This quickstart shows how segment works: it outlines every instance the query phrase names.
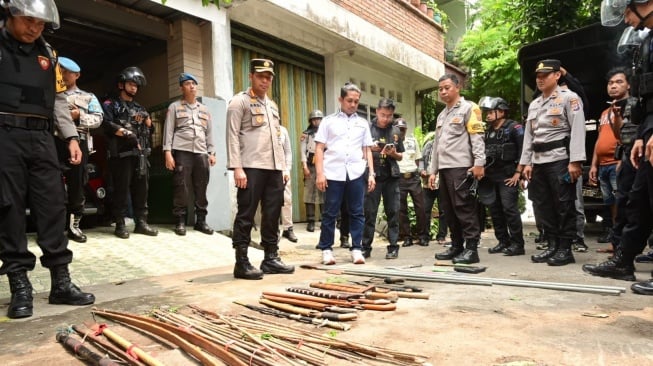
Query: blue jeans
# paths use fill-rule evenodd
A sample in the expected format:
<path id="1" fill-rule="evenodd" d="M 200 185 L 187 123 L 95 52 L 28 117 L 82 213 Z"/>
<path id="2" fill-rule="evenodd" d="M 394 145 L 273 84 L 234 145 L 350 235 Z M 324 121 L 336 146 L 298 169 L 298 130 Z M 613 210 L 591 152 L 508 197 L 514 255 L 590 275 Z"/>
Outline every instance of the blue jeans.
<path id="1" fill-rule="evenodd" d="M 617 174 L 616 170 L 617 164 L 613 164 L 609 165 L 599 166 L 598 173 L 598 178 L 604 203 L 609 206 L 615 204 L 615 193 L 617 189 Z"/>
<path id="2" fill-rule="evenodd" d="M 362 237 L 364 222 L 364 216 L 363 205 L 366 189 L 366 173 L 359 178 L 352 180 L 341 181 L 327 180 L 327 187 L 324 198 L 325 199 L 323 216 L 322 216 L 320 237 L 318 246 L 322 250 L 332 249 L 334 241 L 336 219 L 341 208 L 342 201 L 346 200 L 348 206 L 349 216 L 349 229 L 352 240 L 352 249 L 362 250 Z"/>

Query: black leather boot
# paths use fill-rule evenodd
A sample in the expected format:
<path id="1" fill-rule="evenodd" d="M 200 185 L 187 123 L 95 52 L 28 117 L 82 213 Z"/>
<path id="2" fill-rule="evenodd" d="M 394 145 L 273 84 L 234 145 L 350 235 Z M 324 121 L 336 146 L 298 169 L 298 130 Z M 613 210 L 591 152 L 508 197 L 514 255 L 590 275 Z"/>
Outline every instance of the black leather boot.
<path id="1" fill-rule="evenodd" d="M 195 224 L 194 226 L 194 230 L 199 231 L 207 235 L 212 235 L 214 231 L 209 226 L 206 222 L 206 216 L 201 215 L 197 215 L 197 219 Z"/>
<path id="2" fill-rule="evenodd" d="M 282 233 L 282 237 L 283 237 L 294 243 L 295 243 L 299 240 L 298 239 L 294 233 L 293 229 L 294 228 L 290 227 L 285 230 L 284 229 Z"/>
<path id="3" fill-rule="evenodd" d="M 185 228 L 186 221 L 186 217 L 183 215 L 179 215 L 181 216 L 177 216 L 177 223 L 174 230 L 175 234 L 182 236 L 186 235 L 186 226 Z"/>
<path id="4" fill-rule="evenodd" d="M 235 248 L 235 253 L 236 261 L 233 273 L 234 278 L 238 278 L 252 280 L 258 280 L 263 278 L 263 272 L 250 264 L 248 257 L 248 245 L 246 244 L 244 245 L 240 245 Z"/>
<path id="5" fill-rule="evenodd" d="M 453 264 L 472 264 L 480 262 L 480 259 L 478 255 L 478 248 L 479 240 L 466 240 L 466 247 L 462 253 L 452 259 Z"/>
<path id="6" fill-rule="evenodd" d="M 522 243 L 513 243 L 508 247 L 503 250 L 504 257 L 505 256 L 513 256 L 524 255 L 525 253 L 524 244 Z"/>
<path id="7" fill-rule="evenodd" d="M 124 218 L 117 218 L 116 221 L 114 235 L 120 238 L 125 239 L 129 238 L 129 233 L 126 227 L 126 226 Z"/>
<path id="8" fill-rule="evenodd" d="M 575 263 L 575 259 L 572 252 L 571 247 L 572 244 L 570 239 L 560 239 L 560 244 L 558 249 L 552 257 L 547 260 L 547 264 L 551 266 L 561 266 L 566 265 L 571 263 Z"/>
<path id="9" fill-rule="evenodd" d="M 82 292 L 80 288 L 71 282 L 68 265 L 59 265 L 50 269 L 51 277 L 51 288 L 49 298 L 49 304 L 86 305 L 93 304 L 95 301 L 95 296 L 91 293 Z"/>
<path id="10" fill-rule="evenodd" d="M 509 244 L 505 242 L 500 242 L 495 246 L 493 247 L 488 249 L 488 253 L 490 254 L 494 254 L 503 252 L 503 250 L 509 247 Z"/>
<path id="11" fill-rule="evenodd" d="M 306 230 L 309 232 L 314 232 L 315 228 L 315 221 L 313 220 L 308 220 Z"/>
<path id="12" fill-rule="evenodd" d="M 625 260 L 620 246 L 617 247 L 612 258 L 597 265 L 590 264 L 586 264 L 582 266 L 583 271 L 595 276 L 606 277 L 628 281 L 635 281 L 636 279 L 634 272 L 635 269 L 632 261 L 629 262 Z"/>
<path id="13" fill-rule="evenodd" d="M 546 249 L 542 252 L 536 255 L 531 256 L 532 262 L 537 263 L 545 263 L 551 257 L 555 254 L 558 248 L 558 244 L 557 239 L 553 238 L 547 237 L 547 245 Z"/>
<path id="14" fill-rule="evenodd" d="M 7 314 L 8 317 L 13 319 L 29 317 L 33 315 L 33 305 L 32 286 L 25 271 L 21 271 L 17 272 L 11 272 L 7 274 L 9 282 L 11 294 L 11 298 Z"/>
<path id="15" fill-rule="evenodd" d="M 458 244 L 452 243 L 452 246 L 448 248 L 445 252 L 437 253 L 435 254 L 435 258 L 439 260 L 451 260 L 462 253 L 464 249 L 462 244 Z"/>
<path id="16" fill-rule="evenodd" d="M 262 262 L 260 267 L 262 272 L 266 274 L 289 274 L 293 273 L 295 269 L 293 265 L 287 265 L 282 262 L 278 254 L 278 246 L 274 245 L 275 246 L 266 246 L 264 249 L 264 258 Z"/>
<path id="17" fill-rule="evenodd" d="M 653 279 L 649 279 L 651 280 L 640 282 L 638 282 L 632 285 L 631 286 L 631 290 L 635 293 L 643 295 L 653 295 Z"/>
<path id="18" fill-rule="evenodd" d="M 350 248 L 351 246 L 351 244 L 349 242 L 349 236 L 347 235 L 341 235 L 340 238 L 340 247 L 343 248 Z"/>
<path id="19" fill-rule="evenodd" d="M 157 236 L 159 231 L 149 226 L 145 218 L 138 218 L 135 226 L 134 233 L 143 234 L 149 236 Z"/>
<path id="20" fill-rule="evenodd" d="M 83 243 L 87 241 L 87 236 L 81 231 L 80 226 L 80 222 L 83 215 L 70 214 L 69 223 L 67 233 L 67 237 L 72 240 L 76 242 Z"/>

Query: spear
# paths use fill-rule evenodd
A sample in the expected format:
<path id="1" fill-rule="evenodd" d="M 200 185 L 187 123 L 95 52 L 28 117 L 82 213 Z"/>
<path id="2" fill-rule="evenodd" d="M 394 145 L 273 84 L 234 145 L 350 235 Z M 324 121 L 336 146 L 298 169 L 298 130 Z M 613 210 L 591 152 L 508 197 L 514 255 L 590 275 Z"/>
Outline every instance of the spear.
<path id="1" fill-rule="evenodd" d="M 303 323 L 312 324 L 319 326 L 324 326 L 335 329 L 346 331 L 352 327 L 350 325 L 325 319 L 319 319 L 301 315 L 297 314 L 293 314 L 278 310 L 270 308 L 257 306 L 256 305 L 246 304 L 236 301 L 234 303 L 245 307 L 251 310 L 256 311 L 263 314 L 270 315 L 281 318 L 285 318 L 295 320 Z"/>
<path id="2" fill-rule="evenodd" d="M 103 357 L 87 347 L 82 341 L 75 338 L 70 333 L 63 331 L 56 332 L 56 340 L 61 343 L 64 347 L 83 360 L 88 361 L 95 366 L 120 366 L 115 362 L 108 358 Z"/>

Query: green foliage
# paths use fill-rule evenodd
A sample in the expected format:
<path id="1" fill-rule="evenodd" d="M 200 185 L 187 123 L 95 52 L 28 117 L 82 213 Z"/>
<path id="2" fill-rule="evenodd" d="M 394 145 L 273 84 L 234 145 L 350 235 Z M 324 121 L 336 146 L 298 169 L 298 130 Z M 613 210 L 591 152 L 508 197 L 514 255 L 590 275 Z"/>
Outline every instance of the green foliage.
<path id="1" fill-rule="evenodd" d="M 422 131 L 434 131 L 436 123 L 437 116 L 437 112 L 436 107 L 437 107 L 436 98 L 432 92 L 428 94 L 424 94 L 422 98 L 421 118 L 422 122 Z M 421 142 L 419 146 L 422 146 Z"/>
<path id="2" fill-rule="evenodd" d="M 470 20 L 471 26 L 459 43 L 455 55 L 468 69 L 471 81 L 468 85 L 467 98 L 471 100 L 479 100 L 483 95 L 501 96 L 515 107 L 519 105 L 520 93 L 520 71 L 517 59 L 517 53 L 520 47 L 566 31 L 570 31 L 595 22 L 599 20 L 599 0 L 569 0 L 565 1 L 547 0 L 480 0 L 476 5 L 476 13 Z"/>

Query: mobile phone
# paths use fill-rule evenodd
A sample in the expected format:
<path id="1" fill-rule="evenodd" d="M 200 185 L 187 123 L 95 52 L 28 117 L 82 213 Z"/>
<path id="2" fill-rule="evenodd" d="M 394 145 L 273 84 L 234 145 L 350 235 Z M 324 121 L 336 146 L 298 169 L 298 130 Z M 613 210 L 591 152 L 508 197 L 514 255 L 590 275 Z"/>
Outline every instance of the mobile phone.
<path id="1" fill-rule="evenodd" d="M 387 143 L 389 144 L 385 144 L 384 148 L 390 150 L 388 149 L 394 148 L 394 144 L 392 143 Z"/>

